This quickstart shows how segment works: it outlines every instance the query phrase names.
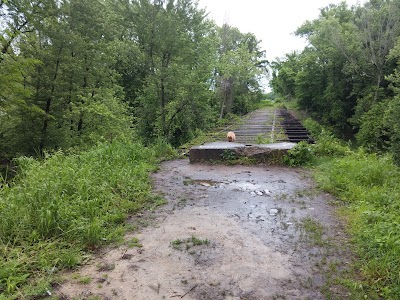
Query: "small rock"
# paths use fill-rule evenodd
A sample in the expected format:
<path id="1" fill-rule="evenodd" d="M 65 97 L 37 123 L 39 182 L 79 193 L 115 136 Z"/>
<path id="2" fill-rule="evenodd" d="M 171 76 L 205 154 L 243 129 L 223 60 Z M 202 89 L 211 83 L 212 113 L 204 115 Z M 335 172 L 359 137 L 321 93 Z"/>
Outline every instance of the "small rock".
<path id="1" fill-rule="evenodd" d="M 157 285 L 151 285 L 153 284 L 148 285 L 150 288 L 158 294 L 159 294 L 161 285 L 159 282 Z"/>
<path id="2" fill-rule="evenodd" d="M 278 209 L 270 209 L 269 213 L 271 217 L 272 216 L 276 216 L 278 212 Z"/>
<path id="3" fill-rule="evenodd" d="M 220 284 L 220 282 L 215 280 L 212 281 L 208 284 L 211 286 L 219 286 Z"/>
<path id="4" fill-rule="evenodd" d="M 270 196 L 272 194 L 270 190 L 266 189 L 264 191 L 265 195 Z"/>
<path id="5" fill-rule="evenodd" d="M 256 194 L 253 190 L 251 193 L 250 191 L 250 195 L 255 196 L 256 196 Z"/>
<path id="6" fill-rule="evenodd" d="M 210 187 L 211 185 L 209 183 L 205 182 L 200 182 L 200 185 L 207 187 Z"/>
<path id="7" fill-rule="evenodd" d="M 257 195 L 262 196 L 263 194 L 263 192 L 261 191 L 256 191 L 256 193 Z"/>

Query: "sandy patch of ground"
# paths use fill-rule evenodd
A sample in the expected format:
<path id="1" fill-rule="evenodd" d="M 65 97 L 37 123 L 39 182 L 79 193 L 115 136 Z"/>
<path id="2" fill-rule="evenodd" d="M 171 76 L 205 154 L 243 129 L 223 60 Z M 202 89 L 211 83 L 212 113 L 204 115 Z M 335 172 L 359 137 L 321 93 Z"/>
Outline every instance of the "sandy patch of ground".
<path id="1" fill-rule="evenodd" d="M 186 160 L 176 160 L 163 163 L 159 171 L 153 175 L 155 191 L 163 194 L 169 203 L 157 211 L 132 218 L 149 224 L 138 232 L 126 236 L 127 242 L 137 237 L 142 247 L 123 246 L 108 250 L 79 271 L 80 278 L 89 278 L 90 283 L 82 284 L 71 276 L 56 292 L 62 299 L 69 299 L 213 299 L 326 299 L 328 294 L 333 298 L 346 299 L 346 294 L 342 290 L 326 284 L 328 271 L 334 267 L 338 270 L 346 264 L 345 239 L 330 202 L 333 198 L 316 190 L 308 173 L 300 169 L 264 166 L 231 166 L 191 164 Z"/>

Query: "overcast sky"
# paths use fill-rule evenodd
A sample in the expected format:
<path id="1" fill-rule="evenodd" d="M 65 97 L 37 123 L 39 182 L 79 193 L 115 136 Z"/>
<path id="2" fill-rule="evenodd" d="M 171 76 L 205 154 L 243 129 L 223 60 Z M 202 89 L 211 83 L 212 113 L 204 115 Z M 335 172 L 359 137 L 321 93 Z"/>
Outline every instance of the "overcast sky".
<path id="1" fill-rule="evenodd" d="M 332 3 L 337 4 L 343 1 L 341 0 L 239 0 L 199 0 L 199 8 L 205 8 L 209 13 L 209 17 L 214 20 L 220 27 L 225 21 L 230 25 L 236 27 L 243 33 L 251 32 L 260 40 L 262 40 L 262 47 L 266 52 L 267 60 L 273 60 L 277 57 L 282 57 L 286 54 L 294 50 L 302 50 L 305 45 L 305 41 L 295 36 L 293 32 L 307 20 L 312 20 L 318 18 L 320 9 Z M 358 2 L 365 3 L 365 0 L 345 0 L 350 7 Z"/>

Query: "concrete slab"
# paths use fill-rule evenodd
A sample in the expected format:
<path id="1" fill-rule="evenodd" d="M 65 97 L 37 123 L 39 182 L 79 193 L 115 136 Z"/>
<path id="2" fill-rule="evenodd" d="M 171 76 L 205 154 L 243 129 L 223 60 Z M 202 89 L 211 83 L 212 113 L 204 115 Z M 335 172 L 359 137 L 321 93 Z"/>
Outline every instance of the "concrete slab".
<path id="1" fill-rule="evenodd" d="M 244 145 L 239 143 L 231 142 L 227 142 L 217 141 L 219 142 L 214 142 L 208 143 L 198 146 L 193 147 L 190 149 L 230 149 L 246 146 Z"/>
<path id="2" fill-rule="evenodd" d="M 284 155 L 297 144 L 295 143 L 286 142 L 269 144 L 245 144 L 225 142 L 214 142 L 198 146 L 192 147 L 189 152 L 189 158 L 192 163 L 200 162 L 223 161 L 238 159 L 245 157 L 253 158 L 256 162 L 272 164 L 281 162 Z"/>

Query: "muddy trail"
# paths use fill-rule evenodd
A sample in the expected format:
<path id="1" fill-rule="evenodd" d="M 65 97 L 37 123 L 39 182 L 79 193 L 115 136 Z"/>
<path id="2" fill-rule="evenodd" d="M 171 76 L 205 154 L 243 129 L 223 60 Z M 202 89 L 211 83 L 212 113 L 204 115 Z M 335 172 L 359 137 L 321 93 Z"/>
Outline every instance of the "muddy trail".
<path id="1" fill-rule="evenodd" d="M 140 231 L 126 236 L 126 244 L 107 250 L 77 272 L 68 275 L 66 281 L 56 292 L 61 299 L 213 299 L 346 299 L 349 295 L 341 288 L 333 285 L 334 280 L 347 265 L 348 259 L 346 240 L 332 204 L 335 199 L 316 190 L 308 170 L 271 166 L 235 166 L 192 164 L 186 159 L 163 162 L 158 172 L 153 175 L 155 192 L 163 195 L 168 203 L 155 211 L 133 216 L 130 221 L 140 225 Z"/>

